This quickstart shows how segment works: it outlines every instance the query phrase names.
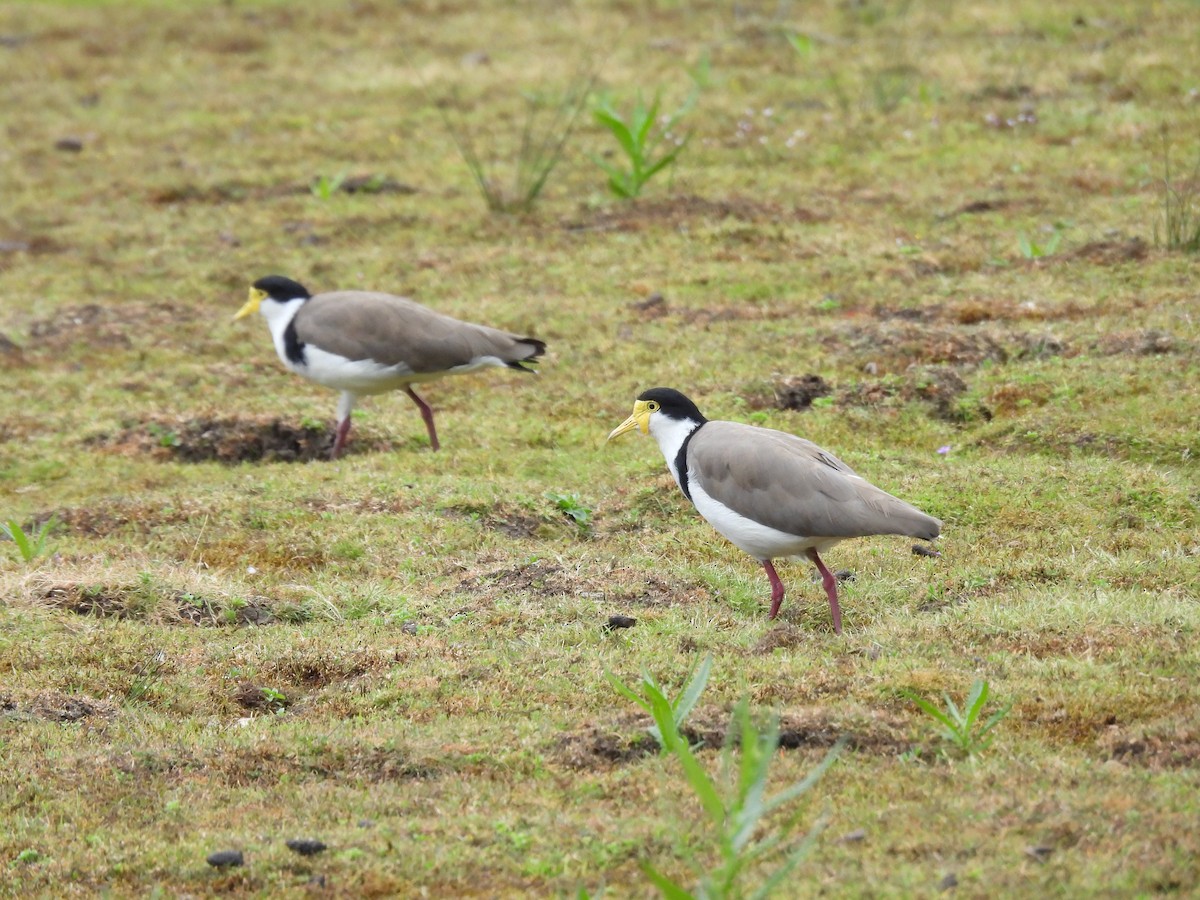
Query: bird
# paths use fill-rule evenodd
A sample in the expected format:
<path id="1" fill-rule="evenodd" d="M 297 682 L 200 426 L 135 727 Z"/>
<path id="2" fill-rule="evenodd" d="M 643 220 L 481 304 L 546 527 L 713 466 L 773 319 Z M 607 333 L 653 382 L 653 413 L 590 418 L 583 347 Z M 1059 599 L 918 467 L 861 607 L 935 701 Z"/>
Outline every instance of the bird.
<path id="1" fill-rule="evenodd" d="M 341 391 L 337 412 L 338 423 L 330 458 L 336 459 L 346 445 L 351 425 L 351 412 L 359 396 L 403 389 L 420 410 L 434 452 L 440 448 L 431 407 L 414 391 L 412 385 L 495 365 L 533 373 L 529 366 L 546 351 L 545 342 L 445 316 L 408 298 L 385 293 L 351 290 L 312 294 L 299 282 L 277 274 L 257 279 L 250 287 L 248 300 L 233 317 L 235 321 L 259 311 L 266 320 L 278 355 L 285 368 L 314 382 Z"/>
<path id="2" fill-rule="evenodd" d="M 828 599 L 835 633 L 842 633 L 836 580 L 819 555 L 844 539 L 894 533 L 932 541 L 940 534 L 942 522 L 873 485 L 832 454 L 812 442 L 789 433 L 734 422 L 708 420 L 689 397 L 672 388 L 653 388 L 638 395 L 631 415 L 608 435 L 608 441 L 636 429 L 655 438 L 675 481 L 703 518 L 728 540 L 761 563 L 771 584 L 770 620 L 777 617 L 786 591 L 772 560 L 805 555 L 818 569 Z"/>

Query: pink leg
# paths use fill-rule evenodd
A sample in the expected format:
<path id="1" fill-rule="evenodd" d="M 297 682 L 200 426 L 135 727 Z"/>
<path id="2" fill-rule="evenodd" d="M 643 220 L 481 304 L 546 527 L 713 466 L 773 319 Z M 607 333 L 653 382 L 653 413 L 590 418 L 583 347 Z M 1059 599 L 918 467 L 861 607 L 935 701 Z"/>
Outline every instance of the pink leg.
<path id="1" fill-rule="evenodd" d="M 331 454 L 331 460 L 337 458 L 346 444 L 351 425 L 351 421 L 349 415 L 338 424 L 335 434 L 335 440 Z"/>
<path id="2" fill-rule="evenodd" d="M 815 549 L 810 548 L 806 552 L 809 559 L 815 564 L 822 576 L 823 584 L 829 600 L 835 633 L 841 634 L 841 614 L 837 594 L 837 583 L 836 578 L 819 557 Z"/>
<path id="3" fill-rule="evenodd" d="M 415 393 L 410 386 L 405 386 L 405 391 L 419 408 L 423 419 L 426 425 L 432 448 L 435 451 L 439 450 L 440 446 L 437 436 L 431 407 L 417 395 Z"/>
<path id="4" fill-rule="evenodd" d="M 769 578 L 772 590 L 770 611 L 768 618 L 773 620 L 777 617 L 785 592 L 785 588 L 776 571 L 771 560 L 763 560 L 762 564 Z"/>

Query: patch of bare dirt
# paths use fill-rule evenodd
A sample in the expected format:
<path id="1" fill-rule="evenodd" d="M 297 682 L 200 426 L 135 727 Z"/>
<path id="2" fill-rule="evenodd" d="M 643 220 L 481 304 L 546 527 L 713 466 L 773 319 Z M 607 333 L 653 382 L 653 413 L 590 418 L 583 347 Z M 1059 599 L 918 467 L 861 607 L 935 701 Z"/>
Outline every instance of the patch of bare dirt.
<path id="1" fill-rule="evenodd" d="M 1148 256 L 1149 246 L 1146 241 L 1139 237 L 1126 240 L 1107 240 L 1093 241 L 1083 245 L 1068 254 L 1067 258 L 1083 259 L 1097 264 L 1110 265 L 1144 260 Z"/>
<path id="2" fill-rule="evenodd" d="M 204 626 L 264 625 L 275 621 L 270 598 L 262 597 L 216 601 L 183 591 L 171 591 L 165 594 L 157 594 L 140 585 L 114 585 L 71 583 L 48 584 L 37 591 L 37 597 L 52 607 L 80 615 L 123 620 L 156 620 L 168 623 Z"/>
<path id="3" fill-rule="evenodd" d="M 59 527 L 73 534 L 97 537 L 102 537 L 121 532 L 131 532 L 145 534 L 160 526 L 182 524 L 195 519 L 196 511 L 183 506 L 166 509 L 160 504 L 147 504 L 115 502 L 109 505 L 86 508 L 61 508 L 35 517 L 31 525 L 35 530 L 52 517 L 59 523 Z"/>
<path id="4" fill-rule="evenodd" d="M 822 221 L 829 217 L 801 207 L 759 201 L 737 196 L 716 200 L 690 195 L 651 200 L 641 200 L 635 203 L 614 204 L 595 211 L 583 211 L 579 217 L 563 223 L 563 227 L 570 231 L 640 231 L 653 226 L 678 227 L 700 221 L 714 222 L 728 219 L 755 224 L 778 223 L 804 223 Z"/>
<path id="5" fill-rule="evenodd" d="M 1004 363 L 1011 357 L 997 336 L 988 331 L 941 327 L 902 320 L 846 325 L 823 338 L 822 343 L 830 350 L 848 354 L 865 364 L 872 363 L 880 370 L 901 371 L 914 364 L 977 365 L 985 361 Z"/>
<path id="6" fill-rule="evenodd" d="M 901 405 L 917 401 L 929 403 L 932 415 L 945 421 L 958 422 L 976 419 L 990 420 L 994 413 L 987 405 L 978 402 L 964 405 L 961 398 L 968 391 L 968 384 L 956 370 L 949 366 L 913 366 L 900 378 L 865 381 L 846 386 L 837 392 L 837 404 L 848 406 L 872 406 L 881 407 Z"/>
<path id="7" fill-rule="evenodd" d="M 1170 731 L 1165 729 L 1151 733 L 1131 734 L 1128 730 L 1113 726 L 1107 729 L 1095 743 L 1103 759 L 1119 761 L 1127 765 L 1142 767 L 1153 770 L 1180 769 L 1194 770 L 1200 763 L 1200 734 L 1182 725 Z"/>
<path id="8" fill-rule="evenodd" d="M 847 717 L 825 707 L 810 707 L 790 711 L 781 716 L 779 724 L 779 745 L 781 749 L 829 748 L 844 736 L 850 749 L 882 755 L 895 755 L 909 748 L 910 742 L 907 737 L 908 720 L 879 711 L 868 716 Z M 607 768 L 636 761 L 657 751 L 657 743 L 646 730 L 652 723 L 650 716 L 633 712 L 623 714 L 609 725 L 592 723 L 560 737 L 555 754 L 568 767 L 578 769 Z M 726 742 L 730 713 L 701 710 L 694 713 L 680 730 L 690 743 L 708 751 L 720 749 Z"/>
<path id="9" fill-rule="evenodd" d="M 487 508 L 481 508 L 477 506 L 452 506 L 442 508 L 443 514 L 467 518 L 477 518 L 484 527 L 517 538 L 526 538 L 535 536 L 543 526 L 550 524 L 547 520 L 531 514 L 526 510 L 498 505 Z"/>
<path id="10" fill-rule="evenodd" d="M 148 195 L 150 202 L 157 204 L 204 203 L 219 204 L 261 200 L 286 196 L 305 195 L 323 190 L 329 193 L 362 194 L 389 194 L 410 195 L 419 192 L 416 187 L 379 174 L 361 174 L 339 179 L 331 179 L 323 183 L 288 183 L 276 185 L 264 185 L 235 181 L 204 185 L 187 182 L 153 188 Z"/>
<path id="11" fill-rule="evenodd" d="M 575 594 L 586 589 L 588 584 L 583 577 L 545 559 L 538 559 L 529 563 L 501 569 L 463 579 L 458 586 L 460 590 L 488 597 L 502 596 L 507 594 L 524 592 L 547 596 L 561 596 Z"/>
<path id="12" fill-rule="evenodd" d="M 334 428 L 321 425 L 294 425 L 277 418 L 215 418 L 214 417 L 155 419 L 130 424 L 116 434 L 102 434 L 90 438 L 84 443 L 115 453 L 127 455 L 144 455 L 161 460 L 175 460 L 185 462 L 216 462 L 231 465 L 247 462 L 305 462 L 329 458 L 334 438 Z M 346 453 L 371 452 L 389 448 L 389 443 L 371 437 L 357 428 L 347 446 Z"/>
<path id="13" fill-rule="evenodd" d="M 32 255 L 40 255 L 61 252 L 65 249 L 62 245 L 50 238 L 42 235 L 31 235 L 0 239 L 0 254 L 19 253 L 28 253 Z"/>
<path id="14" fill-rule="evenodd" d="M 26 351 L 31 352 L 56 353 L 82 342 L 96 348 L 127 348 L 133 345 L 132 335 L 161 330 L 172 324 L 177 330 L 180 321 L 193 321 L 198 314 L 185 305 L 179 306 L 160 304 L 125 304 L 118 306 L 102 306 L 95 303 L 64 307 L 51 316 L 34 321 L 30 326 Z"/>
<path id="15" fill-rule="evenodd" d="M 1189 352 L 1193 349 L 1188 342 L 1181 340 L 1171 333 L 1155 329 L 1142 330 L 1105 335 L 1092 345 L 1092 349 L 1099 354 L 1108 356 L 1119 355 L 1150 356 Z"/>
<path id="16" fill-rule="evenodd" d="M 111 703 L 82 695 L 73 695 L 55 691 L 43 691 L 24 704 L 9 695 L 0 695 L 0 718 L 30 719 L 35 718 L 53 722 L 72 723 L 91 718 L 112 719 L 116 714 L 116 707 Z"/>
<path id="17" fill-rule="evenodd" d="M 793 410 L 801 410 L 811 408 L 814 400 L 831 395 L 834 388 L 820 375 L 810 373 L 802 376 L 788 376 L 778 379 L 774 385 L 774 404 L 778 409 Z"/>

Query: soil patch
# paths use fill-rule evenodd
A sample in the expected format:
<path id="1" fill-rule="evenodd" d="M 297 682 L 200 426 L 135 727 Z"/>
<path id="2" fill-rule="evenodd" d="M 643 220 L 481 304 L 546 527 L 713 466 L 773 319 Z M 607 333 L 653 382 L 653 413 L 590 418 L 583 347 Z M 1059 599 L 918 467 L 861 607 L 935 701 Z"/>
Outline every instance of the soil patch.
<path id="1" fill-rule="evenodd" d="M 30 324 L 26 350 L 54 353 L 63 351 L 77 343 L 85 343 L 91 348 L 128 348 L 133 346 L 131 335 L 148 333 L 169 334 L 178 331 L 180 323 L 194 321 L 198 313 L 184 305 L 134 303 L 117 306 L 102 306 L 94 303 L 64 307 L 52 316 L 37 320 Z"/>
<path id="2" fill-rule="evenodd" d="M 466 578 L 459 582 L 458 590 L 492 598 L 514 593 L 531 593 L 543 596 L 561 596 L 578 593 L 585 588 L 585 581 L 580 575 L 566 571 L 561 566 L 544 559 L 538 559 L 526 564 L 510 568 L 500 569 L 480 575 Z"/>
<path id="3" fill-rule="evenodd" d="M 844 736 L 850 749 L 882 755 L 895 755 L 908 749 L 912 743 L 907 739 L 908 721 L 892 714 L 879 712 L 861 716 L 844 716 L 825 707 L 810 707 L 788 711 L 781 716 L 779 724 L 779 747 L 785 750 L 817 748 L 828 749 Z M 566 766 L 577 769 L 605 768 L 632 762 L 657 752 L 657 742 L 646 730 L 653 722 L 647 714 L 625 713 L 610 725 L 592 723 L 561 737 L 557 743 L 556 756 Z M 706 752 L 720 749 L 726 741 L 730 712 L 702 711 L 692 715 L 680 730 L 689 742 Z"/>
<path id="4" fill-rule="evenodd" d="M 148 198 L 154 204 L 200 203 L 222 204 L 234 202 L 253 201 L 289 196 L 315 194 L 418 194 L 416 187 L 379 174 L 361 174 L 339 179 L 316 180 L 312 182 L 263 185 L 232 181 L 208 185 L 199 185 L 189 182 L 159 187 L 150 191 Z"/>
<path id="5" fill-rule="evenodd" d="M 702 221 L 715 222 L 728 219 L 749 223 L 808 223 L 825 220 L 829 217 L 800 207 L 769 203 L 736 196 L 716 200 L 690 195 L 652 200 L 641 200 L 635 203 L 619 203 L 594 211 L 583 211 L 579 217 L 562 223 L 567 231 L 638 231 L 657 226 L 677 227 Z"/>
<path id="6" fill-rule="evenodd" d="M 1154 329 L 1143 330 L 1106 335 L 1092 345 L 1092 350 L 1104 356 L 1121 355 L 1148 356 L 1190 352 L 1193 349 L 1189 343 L 1181 340 L 1171 333 Z"/>
<path id="7" fill-rule="evenodd" d="M 171 460 L 190 463 L 215 462 L 231 465 L 247 462 L 306 462 L 330 458 L 334 437 L 333 425 L 294 425 L 277 418 L 244 418 L 178 417 L 150 420 L 129 424 L 115 435 L 104 434 L 88 438 L 84 444 L 124 455 L 145 455 L 162 461 Z M 354 454 L 390 449 L 389 443 L 356 429 L 344 452 Z"/>
<path id="8" fill-rule="evenodd" d="M 71 723 L 95 717 L 109 719 L 115 717 L 117 708 L 111 703 L 82 695 L 70 695 L 55 691 L 46 691 L 38 694 L 25 704 L 8 695 L 0 695 L 0 718 L 30 719 L 34 718 L 52 722 Z"/>
<path id="9" fill-rule="evenodd" d="M 183 591 L 172 591 L 162 594 L 140 585 L 117 585 L 62 583 L 42 587 L 35 596 L 52 607 L 81 615 L 122 620 L 157 620 L 165 623 L 204 626 L 264 625 L 276 620 L 271 608 L 274 602 L 270 598 L 260 597 L 214 600 Z"/>

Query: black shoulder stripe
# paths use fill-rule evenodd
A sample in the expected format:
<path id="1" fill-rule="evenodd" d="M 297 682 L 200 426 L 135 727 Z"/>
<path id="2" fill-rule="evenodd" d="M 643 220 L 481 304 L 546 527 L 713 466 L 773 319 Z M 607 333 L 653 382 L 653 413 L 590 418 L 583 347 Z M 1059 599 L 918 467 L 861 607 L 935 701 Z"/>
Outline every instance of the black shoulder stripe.
<path id="1" fill-rule="evenodd" d="M 295 365 L 306 365 L 304 349 L 305 345 L 298 339 L 294 316 L 286 327 L 284 333 L 284 346 L 287 359 Z"/>
<path id="2" fill-rule="evenodd" d="M 675 468 L 678 475 L 680 488 L 687 499 L 692 501 L 687 469 L 687 451 L 690 441 L 704 424 L 689 432 L 680 446 L 675 459 Z"/>

